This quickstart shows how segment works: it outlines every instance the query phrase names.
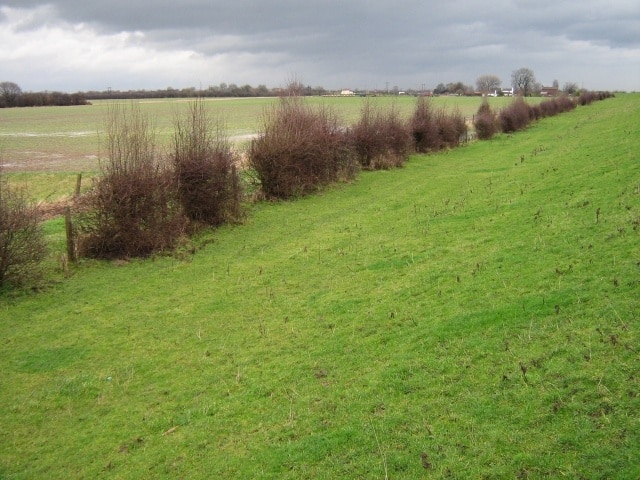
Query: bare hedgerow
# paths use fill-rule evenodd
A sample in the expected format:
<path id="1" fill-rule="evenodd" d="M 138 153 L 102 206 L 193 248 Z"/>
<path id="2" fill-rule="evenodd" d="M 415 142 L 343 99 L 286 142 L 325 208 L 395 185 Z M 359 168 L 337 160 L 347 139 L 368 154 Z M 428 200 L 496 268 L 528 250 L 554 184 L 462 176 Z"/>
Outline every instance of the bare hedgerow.
<path id="1" fill-rule="evenodd" d="M 474 126 L 477 138 L 483 140 L 491 139 L 498 131 L 497 117 L 488 102 L 485 99 L 480 106 L 474 120 Z"/>
<path id="2" fill-rule="evenodd" d="M 386 141 L 386 145 L 387 153 L 385 157 L 380 159 L 379 164 L 374 166 L 379 169 L 386 169 L 402 166 L 407 159 L 409 154 L 413 148 L 412 139 L 408 124 L 401 116 L 395 105 L 391 105 L 382 115 L 383 127 L 383 135 Z"/>
<path id="3" fill-rule="evenodd" d="M 559 112 L 558 105 L 554 99 L 551 99 L 540 102 L 539 107 L 541 113 L 540 117 L 548 117 L 557 115 Z M 534 120 L 536 119 L 538 118 L 534 118 Z"/>
<path id="4" fill-rule="evenodd" d="M 80 218 L 80 232 L 79 251 L 82 256 L 102 258 L 140 257 L 174 247 L 185 229 L 186 221 L 176 200 L 175 184 L 172 172 L 157 154 L 155 134 L 147 119 L 134 103 L 128 110 L 116 105 L 110 107 L 106 124 L 106 147 L 108 158 L 101 165 L 101 172 L 94 184 L 88 199 L 89 211 Z"/>
<path id="5" fill-rule="evenodd" d="M 410 128 L 413 139 L 415 152 L 424 153 L 440 150 L 443 144 L 436 122 L 436 113 L 430 100 L 423 97 L 418 97 L 412 117 L 410 119 Z"/>
<path id="6" fill-rule="evenodd" d="M 579 105 L 583 106 L 591 104 L 594 101 L 598 101 L 613 97 L 615 97 L 613 93 L 607 91 L 603 91 L 595 92 L 583 90 L 578 97 L 577 102 Z"/>
<path id="7" fill-rule="evenodd" d="M 368 98 L 363 105 L 359 121 L 348 130 L 349 141 L 358 162 L 365 169 L 387 169 L 401 166 L 405 161 L 411 149 L 411 137 L 406 123 L 401 117 L 395 105 L 386 110 L 374 107 Z"/>
<path id="8" fill-rule="evenodd" d="M 521 96 L 517 96 L 509 105 L 500 111 L 499 118 L 502 133 L 509 133 L 525 129 L 531 121 L 531 113 L 530 108 L 526 103 Z"/>
<path id="9" fill-rule="evenodd" d="M 555 99 L 556 103 L 558 104 L 558 108 L 560 112 L 566 112 L 576 109 L 577 104 L 574 100 L 566 95 L 561 95 Z"/>
<path id="10" fill-rule="evenodd" d="M 264 111 L 261 135 L 251 142 L 248 155 L 250 167 L 254 170 L 258 178 L 262 192 L 266 197 L 285 199 L 308 194 L 332 182 L 353 177 L 357 170 L 355 162 L 346 140 L 346 135 L 340 127 L 334 112 L 325 106 L 314 110 L 299 96 L 295 94 L 281 97 L 277 103 Z"/>
<path id="11" fill-rule="evenodd" d="M 12 285 L 17 286 L 39 279 L 40 273 L 40 265 L 46 255 L 47 251 L 41 226 L 38 206 L 29 200 L 27 193 L 24 189 L 10 186 L 0 167 L 0 286 Z"/>
<path id="12" fill-rule="evenodd" d="M 362 167 L 371 169 L 377 158 L 384 154 L 384 140 L 382 130 L 381 113 L 372 105 L 370 100 L 366 99 L 363 104 L 358 122 L 353 125 L 349 130 L 349 139 L 357 160 Z"/>
<path id="13" fill-rule="evenodd" d="M 177 116 L 174 122 L 174 133 L 171 156 L 177 187 L 177 194 L 185 214 L 191 221 L 216 226 L 226 223 L 233 223 L 239 221 L 242 215 L 241 201 L 242 191 L 237 165 L 236 155 L 231 146 L 220 118 L 214 120 L 209 114 L 202 99 L 198 99 L 189 105 L 187 112 L 183 117 Z"/>
<path id="14" fill-rule="evenodd" d="M 442 140 L 442 144 L 443 148 L 456 148 L 466 136 L 467 132 L 467 127 L 464 117 L 456 107 L 453 112 L 449 113 L 443 108 L 438 111 L 436 117 L 436 123 L 439 134 Z"/>
<path id="15" fill-rule="evenodd" d="M 598 100 L 598 93 L 584 90 L 579 93 L 578 102 L 581 106 L 585 106 L 591 104 L 593 101 Z"/>

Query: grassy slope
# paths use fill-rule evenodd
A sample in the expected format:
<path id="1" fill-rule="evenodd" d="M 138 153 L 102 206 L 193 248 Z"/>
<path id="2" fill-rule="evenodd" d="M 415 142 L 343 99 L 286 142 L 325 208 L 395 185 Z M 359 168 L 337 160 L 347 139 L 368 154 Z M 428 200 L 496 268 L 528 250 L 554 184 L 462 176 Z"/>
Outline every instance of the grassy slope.
<path id="1" fill-rule="evenodd" d="M 163 258 L 119 266 L 108 264 L 81 268 L 52 291 L 25 298 L 4 299 L 0 307 L 2 346 L 0 388 L 0 477 L 19 478 L 67 477 L 310 478 L 495 478 L 516 477 L 631 478 L 640 476 L 636 455 L 640 444 L 640 378 L 638 353 L 640 190 L 639 144 L 640 96 L 628 94 L 541 122 L 526 132 L 428 157 L 415 157 L 403 170 L 362 174 L 356 183 L 296 202 L 257 205 L 244 226 L 218 230 L 209 243 L 190 259 Z"/>

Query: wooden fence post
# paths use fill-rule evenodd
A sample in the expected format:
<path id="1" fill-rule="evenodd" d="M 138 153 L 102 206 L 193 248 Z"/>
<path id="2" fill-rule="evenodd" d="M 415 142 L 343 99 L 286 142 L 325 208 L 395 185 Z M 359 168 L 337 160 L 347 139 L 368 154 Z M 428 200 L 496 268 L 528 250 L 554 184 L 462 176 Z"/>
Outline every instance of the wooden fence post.
<path id="1" fill-rule="evenodd" d="M 75 243 L 73 228 L 71 217 L 71 212 L 70 207 L 67 206 L 65 209 L 65 223 L 66 231 L 67 249 L 67 253 L 68 261 L 74 263 L 76 262 Z"/>
<path id="2" fill-rule="evenodd" d="M 83 173 L 79 173 L 76 180 L 75 195 L 73 195 L 77 198 L 80 194 L 81 190 L 82 174 Z"/>

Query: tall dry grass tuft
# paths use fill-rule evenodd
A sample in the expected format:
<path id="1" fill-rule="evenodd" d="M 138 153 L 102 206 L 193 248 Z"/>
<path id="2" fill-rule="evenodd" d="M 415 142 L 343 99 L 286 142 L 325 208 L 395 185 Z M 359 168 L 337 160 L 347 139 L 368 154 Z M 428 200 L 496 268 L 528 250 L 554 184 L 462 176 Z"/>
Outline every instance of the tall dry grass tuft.
<path id="1" fill-rule="evenodd" d="M 210 116 L 202 99 L 198 99 L 191 103 L 184 117 L 175 116 L 174 125 L 174 135 L 172 144 L 171 159 L 174 171 L 178 198 L 186 216 L 193 222 L 216 226 L 226 223 L 238 222 L 242 216 L 241 202 L 242 198 L 242 190 L 237 165 L 237 158 L 226 135 L 223 123 L 219 118 L 215 120 Z"/>
<path id="2" fill-rule="evenodd" d="M 326 107 L 314 109 L 307 105 L 302 97 L 296 95 L 282 96 L 276 104 L 264 111 L 261 135 L 252 141 L 249 150 L 249 164 L 258 177 L 263 194 L 267 197 L 285 199 L 308 194 L 332 182 L 353 177 L 357 169 L 349 149 L 345 134 L 339 126 L 336 116 L 332 110 Z"/>
<path id="3" fill-rule="evenodd" d="M 148 120 L 134 103 L 129 109 L 116 105 L 109 107 L 105 128 L 107 160 L 101 164 L 101 171 L 94 184 L 88 200 L 90 210 L 80 218 L 79 250 L 81 255 L 98 258 L 138 257 L 174 247 L 184 231 L 187 222 L 176 200 L 175 184 L 172 172 L 157 153 L 155 134 Z"/>

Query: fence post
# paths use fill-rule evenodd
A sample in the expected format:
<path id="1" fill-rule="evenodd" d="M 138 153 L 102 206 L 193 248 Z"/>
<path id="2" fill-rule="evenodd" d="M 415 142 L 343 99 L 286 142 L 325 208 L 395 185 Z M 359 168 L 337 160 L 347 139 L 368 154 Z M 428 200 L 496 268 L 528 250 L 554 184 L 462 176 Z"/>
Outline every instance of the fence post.
<path id="1" fill-rule="evenodd" d="M 67 253 L 68 261 L 75 263 L 76 261 L 75 245 L 75 241 L 73 233 L 73 227 L 71 219 L 71 211 L 68 205 L 65 209 L 65 223 L 66 231 L 67 249 Z"/>
<path id="2" fill-rule="evenodd" d="M 73 195 L 77 198 L 80 194 L 81 189 L 82 173 L 79 173 L 77 176 L 76 180 L 75 195 Z"/>

